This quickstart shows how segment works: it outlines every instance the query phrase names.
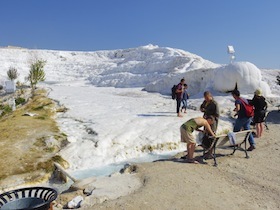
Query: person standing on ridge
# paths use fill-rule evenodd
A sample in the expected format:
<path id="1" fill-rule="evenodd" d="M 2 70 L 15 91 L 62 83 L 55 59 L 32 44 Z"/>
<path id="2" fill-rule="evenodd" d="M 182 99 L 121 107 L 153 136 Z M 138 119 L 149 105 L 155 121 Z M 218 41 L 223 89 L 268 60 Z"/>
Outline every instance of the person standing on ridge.
<path id="1" fill-rule="evenodd" d="M 250 126 L 252 119 L 252 118 L 247 116 L 246 114 L 245 105 L 244 107 L 243 103 L 249 104 L 248 100 L 245 99 L 240 97 L 240 92 L 237 90 L 233 90 L 232 93 L 232 95 L 235 100 L 235 107 L 234 111 L 237 112 L 237 118 L 234 127 L 233 132 L 239 132 L 242 128 L 245 130 L 250 130 Z M 249 139 L 250 146 L 247 150 L 247 151 L 251 151 L 255 149 L 256 149 L 256 147 L 253 135 L 250 132 Z"/>
<path id="2" fill-rule="evenodd" d="M 176 100 L 177 104 L 176 102 L 177 106 L 176 109 L 177 115 L 178 117 L 182 117 L 182 115 L 180 113 L 180 109 L 182 98 L 183 92 L 184 90 L 183 85 L 185 84 L 185 80 L 183 77 L 180 82 L 177 86 L 176 91 Z"/>

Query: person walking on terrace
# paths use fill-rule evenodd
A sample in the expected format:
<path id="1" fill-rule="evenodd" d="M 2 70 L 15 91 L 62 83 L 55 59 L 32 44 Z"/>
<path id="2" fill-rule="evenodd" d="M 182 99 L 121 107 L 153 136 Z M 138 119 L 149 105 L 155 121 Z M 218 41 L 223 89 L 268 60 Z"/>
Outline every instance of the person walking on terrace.
<path id="1" fill-rule="evenodd" d="M 241 130 L 242 128 L 245 130 L 250 130 L 250 126 L 252 119 L 252 118 L 247 116 L 246 113 L 245 107 L 243 103 L 249 104 L 248 100 L 245 99 L 240 97 L 240 92 L 237 90 L 233 90 L 232 93 L 232 95 L 235 100 L 235 108 L 234 110 L 237 114 L 237 118 L 234 127 L 233 132 L 237 132 Z M 256 147 L 253 135 L 252 136 L 252 132 L 249 136 L 249 142 L 250 146 L 247 150 L 247 151 L 251 151 L 255 149 L 256 149 Z"/>
<path id="2" fill-rule="evenodd" d="M 184 84 L 184 89 L 182 97 L 182 105 L 183 105 L 181 109 L 181 111 L 182 113 L 184 109 L 184 113 L 186 113 L 187 105 L 187 100 L 189 99 L 189 95 L 187 90 L 188 86 L 187 84 Z"/>
<path id="3" fill-rule="evenodd" d="M 177 105 L 176 109 L 177 115 L 178 117 L 182 117 L 182 115 L 180 113 L 180 109 L 182 98 L 182 96 L 184 89 L 183 85 L 185 84 L 185 80 L 183 77 L 180 82 L 177 86 L 176 91 L 176 99 Z"/>

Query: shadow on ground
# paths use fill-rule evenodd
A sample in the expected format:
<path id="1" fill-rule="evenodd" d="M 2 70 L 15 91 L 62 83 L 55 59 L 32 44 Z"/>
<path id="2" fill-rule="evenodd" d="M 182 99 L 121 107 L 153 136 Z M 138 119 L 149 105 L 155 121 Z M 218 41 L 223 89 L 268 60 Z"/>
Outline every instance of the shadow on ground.
<path id="1" fill-rule="evenodd" d="M 136 116 L 141 117 L 174 117 L 175 116 L 173 113 L 173 115 L 166 113 L 167 114 L 163 113 L 152 113 L 150 114 L 139 114 Z"/>
<path id="2" fill-rule="evenodd" d="M 266 118 L 266 121 L 267 123 L 280 124 L 280 112 L 277 110 L 273 110 L 269 112 Z"/>

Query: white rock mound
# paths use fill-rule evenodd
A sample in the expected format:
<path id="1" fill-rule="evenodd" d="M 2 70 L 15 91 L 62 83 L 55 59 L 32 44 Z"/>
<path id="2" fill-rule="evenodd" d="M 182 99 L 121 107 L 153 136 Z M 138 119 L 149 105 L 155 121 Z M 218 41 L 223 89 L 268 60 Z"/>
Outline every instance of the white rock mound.
<path id="1" fill-rule="evenodd" d="M 216 68 L 214 71 L 213 84 L 213 88 L 218 91 L 223 92 L 231 91 L 237 86 L 238 90 L 242 93 L 247 94 L 253 94 L 256 89 L 260 88 L 265 96 L 271 94 L 270 88 L 266 82 L 262 81 L 262 77 L 261 72 L 255 65 L 249 62 L 234 62 L 234 63 L 220 67 Z"/>
<path id="2" fill-rule="evenodd" d="M 203 92 L 207 90 L 221 92 L 227 92 L 233 90 L 237 87 L 242 94 L 253 94 L 256 89 L 260 88 L 265 96 L 271 95 L 271 91 L 269 86 L 266 82 L 262 80 L 262 75 L 260 70 L 253 64 L 249 62 L 237 62 L 227 65 L 220 66 L 216 68 L 204 68 L 187 71 L 182 72 L 174 74 L 174 73 L 162 76 L 163 77 L 145 86 L 145 90 L 152 92 L 158 92 L 164 94 L 171 94 L 171 88 L 174 84 L 178 84 L 181 78 L 185 78 L 188 85 L 188 90 L 191 95 L 195 95 Z"/>
<path id="3" fill-rule="evenodd" d="M 46 83 L 51 84 L 80 80 L 85 80 L 89 84 L 96 86 L 124 88 L 143 87 L 150 92 L 157 92 L 168 95 L 171 94 L 171 89 L 174 84 L 178 84 L 181 78 L 185 78 L 189 86 L 189 93 L 193 96 L 206 90 L 224 92 L 229 91 L 234 89 L 236 85 L 242 94 L 252 94 L 257 88 L 261 88 L 264 95 L 268 95 L 272 92 L 266 82 L 267 78 L 262 79 L 261 71 L 253 64 L 248 62 L 237 62 L 227 65 L 216 64 L 201 57 L 183 50 L 153 45 L 148 45 L 140 47 L 127 49 L 87 52 L 42 50 L 12 49 L 0 48 L 0 61 L 1 65 L 0 72 L 0 85 L 4 86 L 4 83 L 7 79 L 6 73 L 10 66 L 17 68 L 20 72 L 19 81 L 24 81 L 29 72 L 29 68 L 30 62 L 36 58 L 48 61 L 45 68 L 46 76 Z M 273 90 L 276 82 L 268 82 Z"/>
<path id="4" fill-rule="evenodd" d="M 169 78 L 172 74 L 179 75 L 189 71 L 208 68 L 217 68 L 219 65 L 204 59 L 197 55 L 178 49 L 176 49 L 151 45 L 141 47 L 111 51 L 107 56 L 108 60 L 95 67 L 99 69 L 98 74 L 93 74 L 89 75 L 88 79 L 94 86 L 110 86 L 122 88 L 125 87 L 144 87 L 148 84 L 161 79 L 165 77 Z M 104 63 L 108 66 L 104 67 Z"/>

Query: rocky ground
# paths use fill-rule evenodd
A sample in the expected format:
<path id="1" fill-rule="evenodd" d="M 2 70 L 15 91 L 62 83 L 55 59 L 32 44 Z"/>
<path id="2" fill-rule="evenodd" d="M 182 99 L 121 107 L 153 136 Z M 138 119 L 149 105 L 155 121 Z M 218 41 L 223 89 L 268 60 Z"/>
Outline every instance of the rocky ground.
<path id="1" fill-rule="evenodd" d="M 241 210 L 266 209 L 275 210 L 280 208 L 280 203 L 279 199 L 280 193 L 280 144 L 279 140 L 280 132 L 280 113 L 274 110 L 267 117 L 269 130 L 265 130 L 263 138 L 256 139 L 257 145 L 257 149 L 249 153 L 250 158 L 246 160 L 244 152 L 237 151 L 234 156 L 219 156 L 217 159 L 219 164 L 218 167 L 213 167 L 213 160 L 207 160 L 207 164 L 198 164 L 200 165 L 186 163 L 173 159 L 149 163 L 139 164 L 137 171 L 138 178 L 142 180 L 143 186 L 130 195 L 124 196 L 114 200 L 109 200 L 102 203 L 94 205 L 89 208 L 88 206 L 81 209 L 129 209 L 133 210 L 142 209 L 163 209 L 170 210 L 191 209 L 195 210 L 204 209 L 232 209 Z M 229 154 L 231 151 L 223 150 L 218 150 L 217 154 Z M 197 157 L 201 155 L 201 150 L 197 148 L 196 153 Z"/>
<path id="2" fill-rule="evenodd" d="M 173 210 L 186 209 L 249 209 L 280 209 L 280 203 L 280 145 L 279 141 L 280 131 L 280 112 L 274 110 L 269 113 L 267 119 L 269 130 L 265 130 L 263 138 L 256 139 L 257 149 L 249 153 L 250 158 L 246 160 L 244 152 L 238 151 L 232 156 L 226 155 L 232 151 L 219 149 L 217 153 L 223 155 L 218 155 L 218 167 L 213 167 L 213 160 L 208 160 L 203 164 L 190 164 L 174 158 L 150 163 L 139 164 L 123 175 L 118 174 L 111 177 L 101 178 L 91 184 L 88 188 L 93 190 L 91 196 L 86 196 L 83 191 L 65 192 L 57 199 L 54 209 L 62 209 L 65 204 L 77 195 L 81 195 L 85 198 L 81 205 L 81 209 L 159 209 Z M 54 116 L 57 111 L 63 111 L 55 102 L 47 98 L 45 91 L 38 91 L 22 106 L 17 108 L 14 112 L 4 115 L 0 120 L 0 144 L 2 149 L 0 161 L 1 168 L 0 173 L 0 191 L 15 187 L 40 183 L 49 178 L 53 169 L 53 161 L 59 161 L 63 164 L 63 160 L 56 155 L 66 142 L 66 135 L 59 132 Z M 198 157 L 202 155 L 202 149 L 198 147 L 195 153 Z"/>
<path id="3" fill-rule="evenodd" d="M 23 97 L 26 98 L 26 102 L 18 106 L 15 111 L 3 115 L 0 119 L 0 138 L 1 154 L 0 163 L 1 167 L 0 174 L 0 190 L 3 190 L 29 184 L 40 183 L 47 180 L 50 176 L 53 170 L 53 161 L 63 162 L 62 158 L 55 154 L 67 143 L 66 136 L 59 131 L 54 118 L 57 111 L 61 111 L 55 102 L 46 97 L 46 91 L 42 90 L 36 90 L 33 95 L 27 88 Z M 8 97 L 17 97 L 21 95 L 18 93 L 1 96 L 2 105 Z"/>

